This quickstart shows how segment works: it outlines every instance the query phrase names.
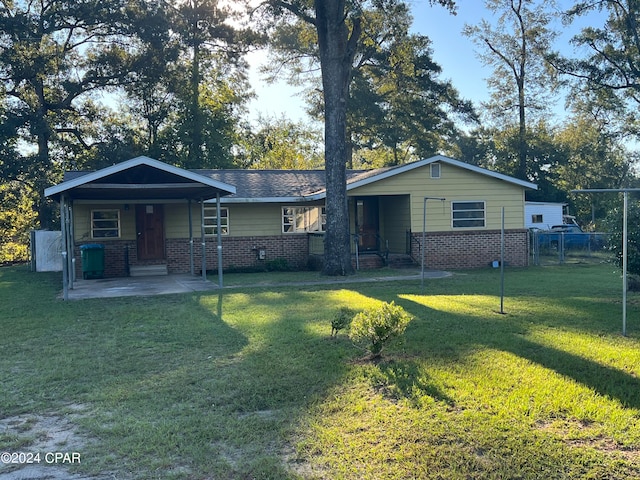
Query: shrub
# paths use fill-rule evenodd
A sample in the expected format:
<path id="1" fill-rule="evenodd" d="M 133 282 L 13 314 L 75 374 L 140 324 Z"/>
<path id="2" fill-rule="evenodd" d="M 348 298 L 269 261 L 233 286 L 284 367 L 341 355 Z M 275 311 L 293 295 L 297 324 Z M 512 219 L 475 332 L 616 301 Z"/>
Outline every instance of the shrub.
<path id="1" fill-rule="evenodd" d="M 351 324 L 352 320 L 356 314 L 356 311 L 347 307 L 340 307 L 331 322 L 331 328 L 332 326 L 331 335 L 332 337 L 336 337 L 339 331 L 346 328 Z"/>
<path id="2" fill-rule="evenodd" d="M 364 344 L 371 354 L 371 359 L 379 358 L 384 347 L 390 340 L 403 334 L 412 317 L 401 307 L 392 303 L 384 303 L 379 306 L 368 309 L 355 315 L 352 322 L 349 337 L 356 343 Z"/>
<path id="3" fill-rule="evenodd" d="M 284 258 L 278 258 L 266 261 L 265 266 L 266 271 L 271 272 L 284 272 L 292 270 L 289 265 L 287 260 Z"/>

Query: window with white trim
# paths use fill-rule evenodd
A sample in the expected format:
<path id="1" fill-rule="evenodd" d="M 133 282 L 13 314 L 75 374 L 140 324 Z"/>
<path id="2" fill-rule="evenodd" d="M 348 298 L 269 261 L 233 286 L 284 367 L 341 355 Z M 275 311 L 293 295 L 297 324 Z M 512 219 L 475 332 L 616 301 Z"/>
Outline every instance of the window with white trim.
<path id="1" fill-rule="evenodd" d="M 452 228 L 472 228 L 485 227 L 485 201 L 458 201 L 451 203 L 452 213 Z"/>
<path id="2" fill-rule="evenodd" d="M 326 224 L 326 210 L 324 206 L 317 206 L 313 207 L 282 207 L 282 232 L 286 233 L 324 232 Z"/>
<path id="3" fill-rule="evenodd" d="M 439 163 L 434 163 L 430 164 L 430 174 L 431 178 L 437 179 L 441 178 L 441 164 Z"/>
<path id="4" fill-rule="evenodd" d="M 541 214 L 532 214 L 531 217 L 532 222 L 531 223 L 535 224 L 539 223 L 543 223 L 543 215 Z"/>
<path id="5" fill-rule="evenodd" d="M 111 238 L 120 238 L 120 209 L 106 209 L 104 210 L 91 210 L 91 237 L 96 239 Z"/>
<path id="6" fill-rule="evenodd" d="M 204 224 L 205 236 L 217 236 L 217 207 L 214 205 L 205 205 L 204 210 Z M 229 235 L 229 214 L 228 207 L 220 207 L 220 226 L 222 235 Z"/>

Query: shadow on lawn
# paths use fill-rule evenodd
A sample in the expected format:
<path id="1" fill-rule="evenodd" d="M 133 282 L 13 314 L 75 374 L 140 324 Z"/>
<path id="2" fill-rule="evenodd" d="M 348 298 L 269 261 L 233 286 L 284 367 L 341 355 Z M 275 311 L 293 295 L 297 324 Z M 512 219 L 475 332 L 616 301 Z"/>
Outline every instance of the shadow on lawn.
<path id="1" fill-rule="evenodd" d="M 624 407 L 636 409 L 640 408 L 640 379 L 622 371 L 564 351 L 513 336 L 509 342 L 504 342 L 491 345 L 492 347 L 501 349 L 527 359 L 544 367 L 553 370 L 559 374 L 572 379 L 592 389 L 603 396 L 618 399 Z"/>
<path id="2" fill-rule="evenodd" d="M 385 384 L 381 386 L 385 395 L 396 398 L 403 397 L 418 403 L 425 394 L 436 401 L 445 403 L 450 406 L 454 406 L 454 400 L 435 385 L 426 372 L 421 367 L 418 362 L 406 359 L 399 358 L 381 362 L 377 365 L 380 372 L 383 376 Z"/>
<path id="3" fill-rule="evenodd" d="M 227 375 L 226 397 L 217 402 L 216 408 L 225 413 L 225 428 L 218 426 L 219 436 L 216 442 L 220 455 L 229 464 L 231 471 L 221 472 L 227 478 L 299 478 L 290 471 L 296 467 L 294 446 L 289 444 L 293 431 L 302 423 L 312 405 L 322 401 L 344 378 L 349 367 L 349 361 L 355 353 L 350 344 L 329 338 L 330 320 L 335 305 L 317 306 L 318 293 L 309 289 L 276 291 L 266 290 L 254 290 L 249 294 L 224 292 L 216 296 L 203 294 L 199 299 L 205 310 L 209 311 L 214 323 L 221 322 L 244 339 L 244 344 L 232 357 L 237 361 L 230 365 L 222 365 L 218 375 Z"/>
<path id="4" fill-rule="evenodd" d="M 534 342 L 525 338 L 532 328 L 539 326 L 592 333 L 615 335 L 615 325 L 609 321 L 611 304 L 594 300 L 567 301 L 563 299 L 557 299 L 558 305 L 564 305 L 573 312 L 565 318 L 555 315 L 540 319 L 540 323 L 534 323 L 531 316 L 501 315 L 495 311 L 487 311 L 485 316 L 463 315 L 433 309 L 387 291 L 381 291 L 376 297 L 383 301 L 395 301 L 415 317 L 406 332 L 407 348 L 418 353 L 421 359 L 439 362 L 454 362 L 461 361 L 482 346 L 511 353 L 554 371 L 561 375 L 574 380 L 603 396 L 619 400 L 625 408 L 640 408 L 640 379 L 627 372 L 563 350 Z M 424 375 L 412 360 L 398 358 L 389 366 L 380 368 L 390 381 L 395 383 L 397 391 L 402 392 L 409 398 L 417 391 L 421 391 L 437 400 L 450 401 L 442 392 L 425 380 Z M 585 320 L 593 317 L 598 308 L 600 313 L 595 314 L 596 321 Z"/>

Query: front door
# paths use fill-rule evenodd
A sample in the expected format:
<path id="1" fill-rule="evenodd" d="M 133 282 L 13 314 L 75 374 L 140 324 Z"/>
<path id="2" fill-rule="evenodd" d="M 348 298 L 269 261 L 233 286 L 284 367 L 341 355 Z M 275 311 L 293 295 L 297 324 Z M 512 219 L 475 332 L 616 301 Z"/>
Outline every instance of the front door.
<path id="1" fill-rule="evenodd" d="M 359 249 L 362 251 L 377 251 L 379 248 L 378 244 L 379 232 L 379 209 L 377 197 L 362 197 L 356 199 L 356 226 L 359 237 Z"/>
<path id="2" fill-rule="evenodd" d="M 136 206 L 137 249 L 138 260 L 156 260 L 165 258 L 164 233 L 164 221 L 163 206 L 156 204 L 140 204 Z"/>

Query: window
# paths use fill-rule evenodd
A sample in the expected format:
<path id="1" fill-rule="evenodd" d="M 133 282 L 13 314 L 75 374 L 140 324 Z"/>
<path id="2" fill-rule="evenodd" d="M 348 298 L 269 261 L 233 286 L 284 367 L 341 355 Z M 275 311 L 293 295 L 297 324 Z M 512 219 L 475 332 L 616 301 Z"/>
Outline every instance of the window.
<path id="1" fill-rule="evenodd" d="M 325 232 L 326 218 L 326 212 L 325 207 L 282 207 L 282 233 Z"/>
<path id="2" fill-rule="evenodd" d="M 211 206 L 205 205 L 204 210 L 204 228 L 206 236 L 217 236 L 217 208 L 215 205 Z M 222 235 L 229 235 L 229 216 L 228 207 L 220 207 L 220 226 Z"/>
<path id="3" fill-rule="evenodd" d="M 440 163 L 432 163 L 430 166 L 430 174 L 431 178 L 436 178 L 436 179 L 441 177 L 441 167 Z"/>
<path id="4" fill-rule="evenodd" d="M 532 223 L 534 224 L 543 223 L 543 215 L 541 214 L 533 214 L 531 215 Z"/>
<path id="5" fill-rule="evenodd" d="M 485 202 L 481 201 L 465 201 L 463 202 L 452 202 L 452 224 L 453 228 L 462 228 L 485 227 Z"/>
<path id="6" fill-rule="evenodd" d="M 120 212 L 117 208 L 113 210 L 91 210 L 91 234 L 92 238 L 120 238 Z"/>

